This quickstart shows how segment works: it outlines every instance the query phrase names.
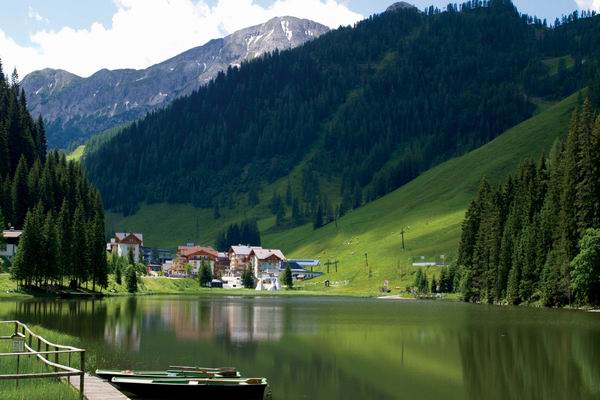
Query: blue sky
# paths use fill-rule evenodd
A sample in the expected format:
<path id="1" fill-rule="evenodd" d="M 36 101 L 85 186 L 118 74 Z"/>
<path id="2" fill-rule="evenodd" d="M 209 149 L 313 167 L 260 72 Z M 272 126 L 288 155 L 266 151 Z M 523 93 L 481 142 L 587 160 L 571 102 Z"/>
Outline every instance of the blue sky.
<path id="1" fill-rule="evenodd" d="M 256 24 L 281 13 L 312 19 L 333 27 L 352 23 L 366 16 L 385 10 L 394 0 L 174 0 L 173 0 L 12 0 L 4 3 L 0 15 L 0 56 L 6 69 L 16 66 L 24 73 L 44 67 L 63 68 L 85 76 L 101 68 L 142 68 L 196 46 L 244 27 Z M 513 0 L 521 11 L 553 21 L 557 17 L 580 8 L 594 7 L 600 11 L 600 0 Z M 422 9 L 430 5 L 444 7 L 450 0 L 414 0 L 410 2 Z"/>

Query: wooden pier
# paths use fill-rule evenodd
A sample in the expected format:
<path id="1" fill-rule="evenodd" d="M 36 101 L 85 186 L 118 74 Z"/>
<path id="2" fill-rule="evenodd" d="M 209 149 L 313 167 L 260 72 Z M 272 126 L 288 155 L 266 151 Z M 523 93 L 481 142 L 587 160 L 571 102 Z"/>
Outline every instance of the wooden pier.
<path id="1" fill-rule="evenodd" d="M 101 378 L 87 374 L 85 376 L 84 398 L 88 400 L 129 400 L 129 398 L 124 395 L 109 383 Z M 69 383 L 79 390 L 79 377 L 77 376 L 69 379 Z"/>

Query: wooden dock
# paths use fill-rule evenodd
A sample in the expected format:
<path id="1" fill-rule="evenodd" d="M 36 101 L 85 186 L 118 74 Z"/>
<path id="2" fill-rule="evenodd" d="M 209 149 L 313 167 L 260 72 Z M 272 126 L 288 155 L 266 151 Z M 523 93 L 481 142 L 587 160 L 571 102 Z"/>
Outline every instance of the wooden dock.
<path id="1" fill-rule="evenodd" d="M 124 395 L 114 387 L 106 381 L 98 377 L 87 374 L 85 376 L 84 395 L 85 399 L 90 400 L 129 400 L 129 398 Z M 69 383 L 79 390 L 79 376 L 75 377 L 71 377 Z"/>

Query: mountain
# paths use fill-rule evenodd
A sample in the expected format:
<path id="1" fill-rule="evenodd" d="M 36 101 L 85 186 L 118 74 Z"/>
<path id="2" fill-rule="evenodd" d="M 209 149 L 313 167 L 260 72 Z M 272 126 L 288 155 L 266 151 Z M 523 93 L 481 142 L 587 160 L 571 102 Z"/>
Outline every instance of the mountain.
<path id="1" fill-rule="evenodd" d="M 176 100 L 170 106 L 135 123 L 86 156 L 85 163 L 90 176 L 101 189 L 106 207 L 125 214 L 134 213 L 142 203 L 190 203 L 196 207 L 221 208 L 247 203 L 262 186 L 287 175 L 297 166 L 302 164 L 302 180 L 291 190 L 298 201 L 298 211 L 308 221 L 321 214 L 325 224 L 334 221 L 335 215 L 364 205 L 398 188 L 439 163 L 483 145 L 507 129 L 530 117 L 535 109 L 534 100 L 560 98 L 586 84 L 585 59 L 595 49 L 593 36 L 581 40 L 562 27 L 550 28 L 537 19 L 522 16 L 509 0 L 497 0 L 487 3 L 469 2 L 458 11 L 451 7 L 449 12 L 421 12 L 411 8 L 374 16 L 352 27 L 341 28 L 292 51 L 269 55 L 224 74 L 190 96 Z M 329 193 L 322 178 L 336 182 L 337 189 Z M 597 35 L 591 26 L 583 35 Z M 596 26 L 599 18 L 588 18 Z"/>
<path id="2" fill-rule="evenodd" d="M 338 276 L 357 285 L 373 287 L 389 276 L 394 285 L 411 279 L 410 270 L 396 270 L 395 265 L 407 266 L 410 257 L 455 254 L 464 212 L 483 175 L 495 182 L 509 174 L 525 155 L 536 157 L 566 131 L 570 113 L 577 103 L 577 95 L 555 106 L 557 101 L 588 85 L 598 70 L 599 17 L 581 19 L 574 14 L 552 28 L 537 19 L 519 14 L 509 1 L 497 0 L 484 7 L 467 5 L 447 12 L 417 12 L 411 9 L 374 16 L 352 28 L 341 28 L 298 49 L 260 59 L 223 75 L 193 95 L 175 101 L 171 106 L 138 122 L 86 155 L 84 162 L 93 181 L 100 185 L 105 203 L 110 209 L 109 227 L 144 230 L 150 245 L 174 246 L 181 242 L 213 243 L 218 232 L 246 218 L 258 219 L 264 242 L 270 247 L 279 247 L 294 256 L 339 259 L 346 270 Z M 363 279 L 365 251 L 373 268 L 374 280 Z M 400 229 L 407 226 L 407 251 L 401 251 Z"/>
<path id="3" fill-rule="evenodd" d="M 401 2 L 397 2 L 393 4 L 386 9 L 386 12 L 392 12 L 409 9 L 415 9 L 417 8 L 413 5 L 409 3 L 402 1 Z"/>
<path id="4" fill-rule="evenodd" d="M 329 31 L 327 27 L 312 21 L 290 17 L 277 17 L 263 24 L 241 30 L 221 39 L 216 39 L 144 70 L 100 70 L 88 78 L 82 78 L 66 71 L 49 69 L 33 72 L 23 79 L 22 84 L 27 96 L 28 106 L 33 115 L 41 114 L 46 122 L 49 146 L 54 147 L 65 147 L 72 142 L 81 142 L 92 135 L 113 127 L 128 123 L 144 116 L 147 112 L 163 107 L 180 96 L 188 95 L 217 76 L 219 72 L 274 51 L 297 47 Z"/>

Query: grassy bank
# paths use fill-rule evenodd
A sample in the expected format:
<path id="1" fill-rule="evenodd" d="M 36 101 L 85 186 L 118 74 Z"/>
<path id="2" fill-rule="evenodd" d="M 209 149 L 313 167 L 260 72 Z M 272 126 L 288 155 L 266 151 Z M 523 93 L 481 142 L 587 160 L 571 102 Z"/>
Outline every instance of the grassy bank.
<path id="1" fill-rule="evenodd" d="M 72 400 L 79 399 L 79 394 L 76 390 L 66 383 L 56 379 L 47 378 L 43 379 L 32 379 L 19 381 L 18 388 L 15 381 L 0 381 L 0 398 L 4 400 Z M 66 345 L 79 346 L 79 340 L 71 336 L 62 334 L 42 328 L 38 326 L 30 326 L 31 330 L 53 343 Z M 53 372 L 35 357 L 20 357 L 19 370 L 20 373 L 30 373 Z M 0 357 L 0 374 L 12 374 L 16 373 L 16 357 Z M 11 335 L 14 331 L 14 325 L 9 325 L 0 324 L 0 336 Z M 0 352 L 12 352 L 12 342 L 9 340 L 0 340 Z M 66 364 L 67 360 L 67 354 L 61 354 L 58 362 Z M 74 357 L 73 365 L 78 368 L 78 361 Z"/>

